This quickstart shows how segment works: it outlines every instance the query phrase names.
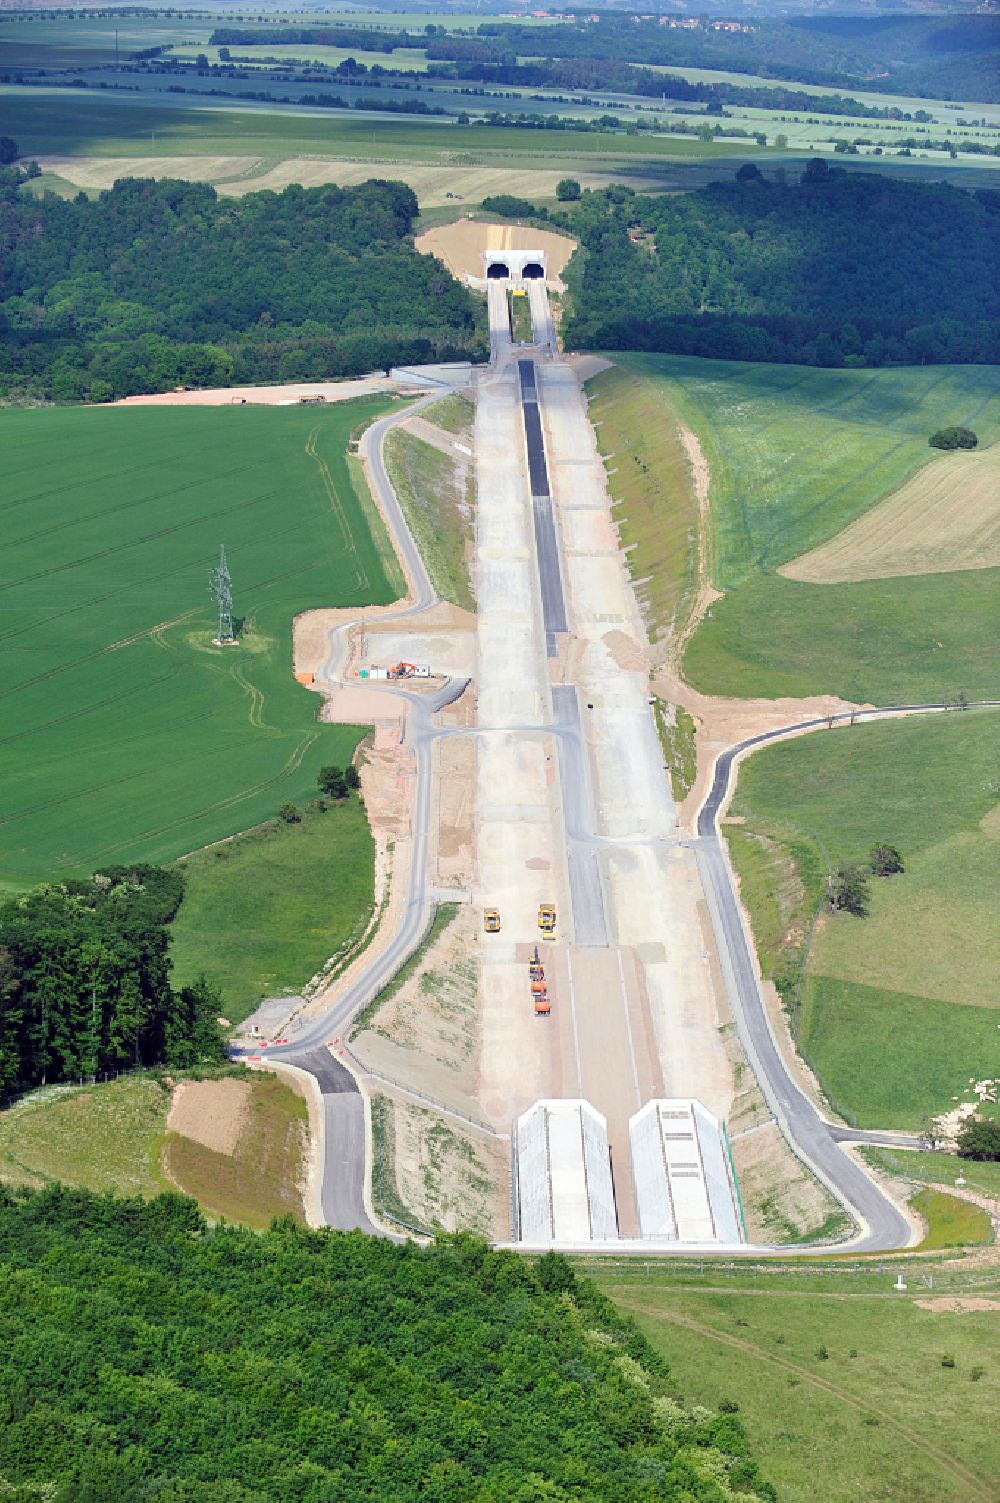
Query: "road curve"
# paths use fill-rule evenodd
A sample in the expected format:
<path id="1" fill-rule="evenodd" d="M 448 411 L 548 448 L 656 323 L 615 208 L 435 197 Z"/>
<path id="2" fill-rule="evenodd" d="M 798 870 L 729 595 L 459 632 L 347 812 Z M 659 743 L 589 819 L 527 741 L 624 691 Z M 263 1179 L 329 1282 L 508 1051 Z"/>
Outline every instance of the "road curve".
<path id="1" fill-rule="evenodd" d="M 739 743 L 720 754 L 708 795 L 698 815 L 696 850 L 737 1028 L 760 1088 L 791 1147 L 862 1226 L 862 1236 L 851 1245 L 857 1251 L 887 1251 L 907 1245 L 911 1228 L 899 1209 L 839 1145 L 846 1140 L 916 1147 L 920 1140 L 904 1134 L 858 1131 L 826 1120 L 793 1079 L 771 1031 L 728 860 L 716 821 L 729 799 L 734 769 L 740 758 L 763 744 L 829 726 L 831 717 L 821 717 L 770 731 Z M 945 703 L 886 707 L 836 715 L 832 722 L 869 720 L 915 713 L 941 713 L 950 709 Z M 996 700 L 979 703 L 995 707 Z"/>
<path id="2" fill-rule="evenodd" d="M 408 735 L 416 760 L 414 807 L 412 813 L 412 855 L 407 898 L 400 922 L 390 940 L 321 1017 L 310 1020 L 291 1044 L 268 1047 L 266 1058 L 293 1064 L 313 1076 L 322 1095 L 323 1125 L 321 1201 L 325 1221 L 330 1227 L 376 1232 L 365 1209 L 366 1148 L 365 1104 L 353 1077 L 326 1047 L 359 1009 L 372 1000 L 419 945 L 431 921 L 432 907 L 426 886 L 431 793 L 431 748 L 435 735 L 433 715 L 464 692 L 468 679 L 451 679 L 434 694 L 410 692 L 393 685 L 392 693 L 410 701 Z M 436 393 L 374 422 L 362 437 L 360 449 L 368 463 L 369 480 L 409 583 L 409 599 L 381 619 L 402 619 L 436 604 L 436 594 L 385 469 L 382 447 L 389 430 L 441 394 Z M 336 673 L 340 655 L 331 643 L 331 673 Z M 258 1053 L 260 1046 L 234 1051 L 234 1058 Z"/>

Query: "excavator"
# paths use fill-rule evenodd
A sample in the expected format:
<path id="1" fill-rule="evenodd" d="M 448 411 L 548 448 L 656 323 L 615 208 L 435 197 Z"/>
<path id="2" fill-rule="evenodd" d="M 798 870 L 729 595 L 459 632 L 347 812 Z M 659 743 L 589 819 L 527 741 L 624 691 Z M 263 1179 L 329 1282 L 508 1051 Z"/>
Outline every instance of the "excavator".
<path id="1" fill-rule="evenodd" d="M 389 668 L 388 675 L 390 679 L 405 678 L 412 677 L 415 673 L 415 665 L 412 663 L 401 661 Z"/>

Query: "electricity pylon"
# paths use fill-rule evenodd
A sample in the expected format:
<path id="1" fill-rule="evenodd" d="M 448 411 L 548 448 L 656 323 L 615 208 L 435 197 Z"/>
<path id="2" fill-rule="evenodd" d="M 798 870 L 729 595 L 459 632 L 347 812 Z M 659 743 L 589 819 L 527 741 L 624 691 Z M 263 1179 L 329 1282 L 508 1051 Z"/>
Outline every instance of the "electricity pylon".
<path id="1" fill-rule="evenodd" d="M 217 636 L 214 640 L 217 645 L 235 645 L 236 641 L 233 629 L 231 580 L 226 560 L 224 545 L 220 545 L 220 560 L 218 568 L 210 571 L 210 587 L 218 605 L 218 627 Z"/>

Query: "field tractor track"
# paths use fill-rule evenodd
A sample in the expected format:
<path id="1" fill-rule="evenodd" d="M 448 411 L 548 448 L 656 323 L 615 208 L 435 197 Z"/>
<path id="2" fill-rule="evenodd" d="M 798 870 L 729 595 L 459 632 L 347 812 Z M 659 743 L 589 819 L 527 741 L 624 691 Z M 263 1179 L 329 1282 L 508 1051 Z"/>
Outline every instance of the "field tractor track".
<path id="1" fill-rule="evenodd" d="M 336 516 L 340 526 L 344 546 L 354 559 L 359 574 L 359 587 L 371 589 L 371 582 L 360 560 L 355 542 L 338 492 L 326 462 L 317 451 L 316 444 L 320 430 L 318 425 L 310 434 L 305 446 L 305 452 L 318 466 L 323 484 L 327 494 L 331 509 Z"/>
<path id="2" fill-rule="evenodd" d="M 670 1322 L 755 1358 L 822 1390 L 861 1415 L 871 1415 L 905 1439 L 913 1449 L 919 1451 L 961 1483 L 973 1489 L 976 1496 L 987 1496 L 991 1485 L 987 1479 L 973 1471 L 955 1457 L 873 1404 L 864 1402 L 847 1393 L 834 1383 L 791 1361 L 764 1350 L 753 1343 L 720 1331 L 689 1316 L 666 1310 L 657 1310 L 654 1314 L 643 1308 L 640 1312 L 645 1318 Z M 628 1308 L 627 1299 L 622 1302 Z"/>
<path id="3" fill-rule="evenodd" d="M 121 849 L 169 834 L 173 830 L 185 827 L 209 815 L 234 806 L 272 787 L 297 771 L 309 749 L 319 737 L 319 731 L 308 734 L 295 748 L 279 771 L 275 775 L 226 798 L 190 812 L 180 819 L 172 821 L 166 825 L 145 831 L 131 837 L 124 845 L 117 843 L 103 847 L 94 853 L 99 858 L 103 858 Z"/>

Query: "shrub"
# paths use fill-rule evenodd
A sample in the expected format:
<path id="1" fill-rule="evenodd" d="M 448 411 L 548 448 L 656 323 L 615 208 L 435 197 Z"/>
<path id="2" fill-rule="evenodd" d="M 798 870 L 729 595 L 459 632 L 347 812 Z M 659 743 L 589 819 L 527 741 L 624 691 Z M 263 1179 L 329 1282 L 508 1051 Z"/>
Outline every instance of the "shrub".
<path id="1" fill-rule="evenodd" d="M 957 1133 L 957 1144 L 958 1152 L 961 1157 L 982 1161 L 1000 1161 L 1000 1122 L 974 1116 L 967 1119 Z"/>
<path id="2" fill-rule="evenodd" d="M 973 449 L 978 445 L 978 437 L 972 430 L 959 426 L 952 426 L 938 431 L 931 435 L 928 441 L 931 446 L 944 450 Z"/>

